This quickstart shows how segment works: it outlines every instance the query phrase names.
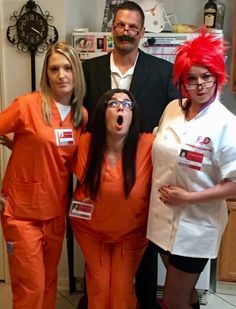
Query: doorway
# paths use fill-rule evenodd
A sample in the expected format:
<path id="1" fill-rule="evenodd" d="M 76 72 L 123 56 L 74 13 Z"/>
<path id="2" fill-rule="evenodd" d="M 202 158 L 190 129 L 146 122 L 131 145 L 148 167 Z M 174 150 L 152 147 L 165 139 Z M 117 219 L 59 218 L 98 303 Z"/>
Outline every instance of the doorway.
<path id="1" fill-rule="evenodd" d="M 7 261 L 6 248 L 5 243 L 2 232 L 1 225 L 0 227 L 0 280 L 2 281 L 9 282 L 9 277 Z M 2 72 L 3 64 L 2 66 L 3 60 L 3 52 L 2 48 L 3 44 L 1 44 L 0 47 L 0 110 L 4 109 L 3 108 L 4 97 L 3 88 L 3 70 Z M 5 161 L 6 156 L 4 156 L 4 151 L 2 145 L 0 148 L 0 186 L 1 188 L 1 183 L 5 167 L 5 165 L 6 159 Z M 3 42 L 3 34 L 2 32 L 3 26 L 1 22 L 3 21 L 2 14 L 2 1 L 0 1 L 0 42 Z"/>

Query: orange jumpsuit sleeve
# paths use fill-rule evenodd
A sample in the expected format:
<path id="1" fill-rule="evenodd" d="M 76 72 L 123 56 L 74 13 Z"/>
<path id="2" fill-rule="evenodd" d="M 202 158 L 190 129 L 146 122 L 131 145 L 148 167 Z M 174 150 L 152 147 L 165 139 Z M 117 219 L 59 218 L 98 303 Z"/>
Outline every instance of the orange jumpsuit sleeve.
<path id="1" fill-rule="evenodd" d="M 78 153 L 78 149 L 80 137 L 79 135 L 78 139 L 77 144 L 77 149 L 74 154 L 72 160 L 71 159 L 68 163 L 67 161 L 67 165 L 66 165 L 69 172 L 69 173 L 73 173 L 74 171 L 74 166 L 76 165 Z M 82 107 L 82 122 L 80 128 L 77 129 L 81 131 L 79 132 L 84 135 L 85 131 L 86 133 L 86 128 L 88 120 L 88 113 L 86 108 Z"/>
<path id="2" fill-rule="evenodd" d="M 25 125 L 25 121 L 24 104 L 21 103 L 21 99 L 20 101 L 17 97 L 9 106 L 0 113 L 0 135 L 9 133 L 14 132 L 19 132 L 23 129 Z"/>
<path id="3" fill-rule="evenodd" d="M 78 145 L 77 153 L 74 159 L 72 169 L 73 171 L 76 175 L 80 183 L 81 182 L 82 182 L 84 177 L 88 154 L 89 146 L 91 138 L 91 134 L 88 132 L 81 134 Z"/>

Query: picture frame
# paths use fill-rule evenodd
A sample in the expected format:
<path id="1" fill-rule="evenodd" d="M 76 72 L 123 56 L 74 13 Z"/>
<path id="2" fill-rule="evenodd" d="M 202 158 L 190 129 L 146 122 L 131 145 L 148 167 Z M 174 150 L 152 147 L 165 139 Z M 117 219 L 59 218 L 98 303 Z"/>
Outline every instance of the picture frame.
<path id="1" fill-rule="evenodd" d="M 112 25 L 114 13 L 114 9 L 119 5 L 123 3 L 128 0 L 106 0 L 104 11 L 103 23 L 102 26 L 102 32 L 111 32 L 112 28 Z"/>
<path id="2" fill-rule="evenodd" d="M 113 48 L 113 38 L 111 33 L 109 32 L 80 32 L 74 31 L 72 35 L 72 44 L 79 56 L 81 61 L 82 61 L 109 53 Z"/>
<path id="3" fill-rule="evenodd" d="M 95 50 L 95 40 L 93 35 L 83 34 L 80 35 L 74 39 L 74 46 L 76 51 L 79 52 L 94 52 Z"/>

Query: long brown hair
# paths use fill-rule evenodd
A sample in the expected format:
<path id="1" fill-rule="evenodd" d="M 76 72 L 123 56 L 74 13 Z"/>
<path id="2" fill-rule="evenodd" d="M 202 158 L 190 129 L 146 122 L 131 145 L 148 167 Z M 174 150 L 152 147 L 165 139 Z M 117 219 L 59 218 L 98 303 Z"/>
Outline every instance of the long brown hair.
<path id="1" fill-rule="evenodd" d="M 106 146 L 106 128 L 105 115 L 107 107 L 107 102 L 117 93 L 123 93 L 127 94 L 132 102 L 134 102 L 134 107 L 132 110 L 132 119 L 128 133 L 124 143 L 122 158 L 122 167 L 124 179 L 123 185 L 125 197 L 127 198 L 135 183 L 136 179 L 136 154 L 139 137 L 139 120 L 136 101 L 132 94 L 128 90 L 122 89 L 113 89 L 106 92 L 100 99 L 96 107 L 91 123 L 91 139 L 87 161 L 87 165 L 84 183 L 87 188 L 88 192 L 95 201 L 100 189 L 102 173 L 102 168 Z"/>

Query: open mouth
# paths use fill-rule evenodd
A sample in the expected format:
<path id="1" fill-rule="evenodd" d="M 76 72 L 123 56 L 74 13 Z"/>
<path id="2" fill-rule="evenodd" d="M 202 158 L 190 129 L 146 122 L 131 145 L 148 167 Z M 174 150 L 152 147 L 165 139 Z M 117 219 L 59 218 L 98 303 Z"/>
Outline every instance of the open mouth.
<path id="1" fill-rule="evenodd" d="M 123 124 L 123 116 L 121 115 L 119 115 L 117 119 L 117 125 L 120 126 Z"/>

